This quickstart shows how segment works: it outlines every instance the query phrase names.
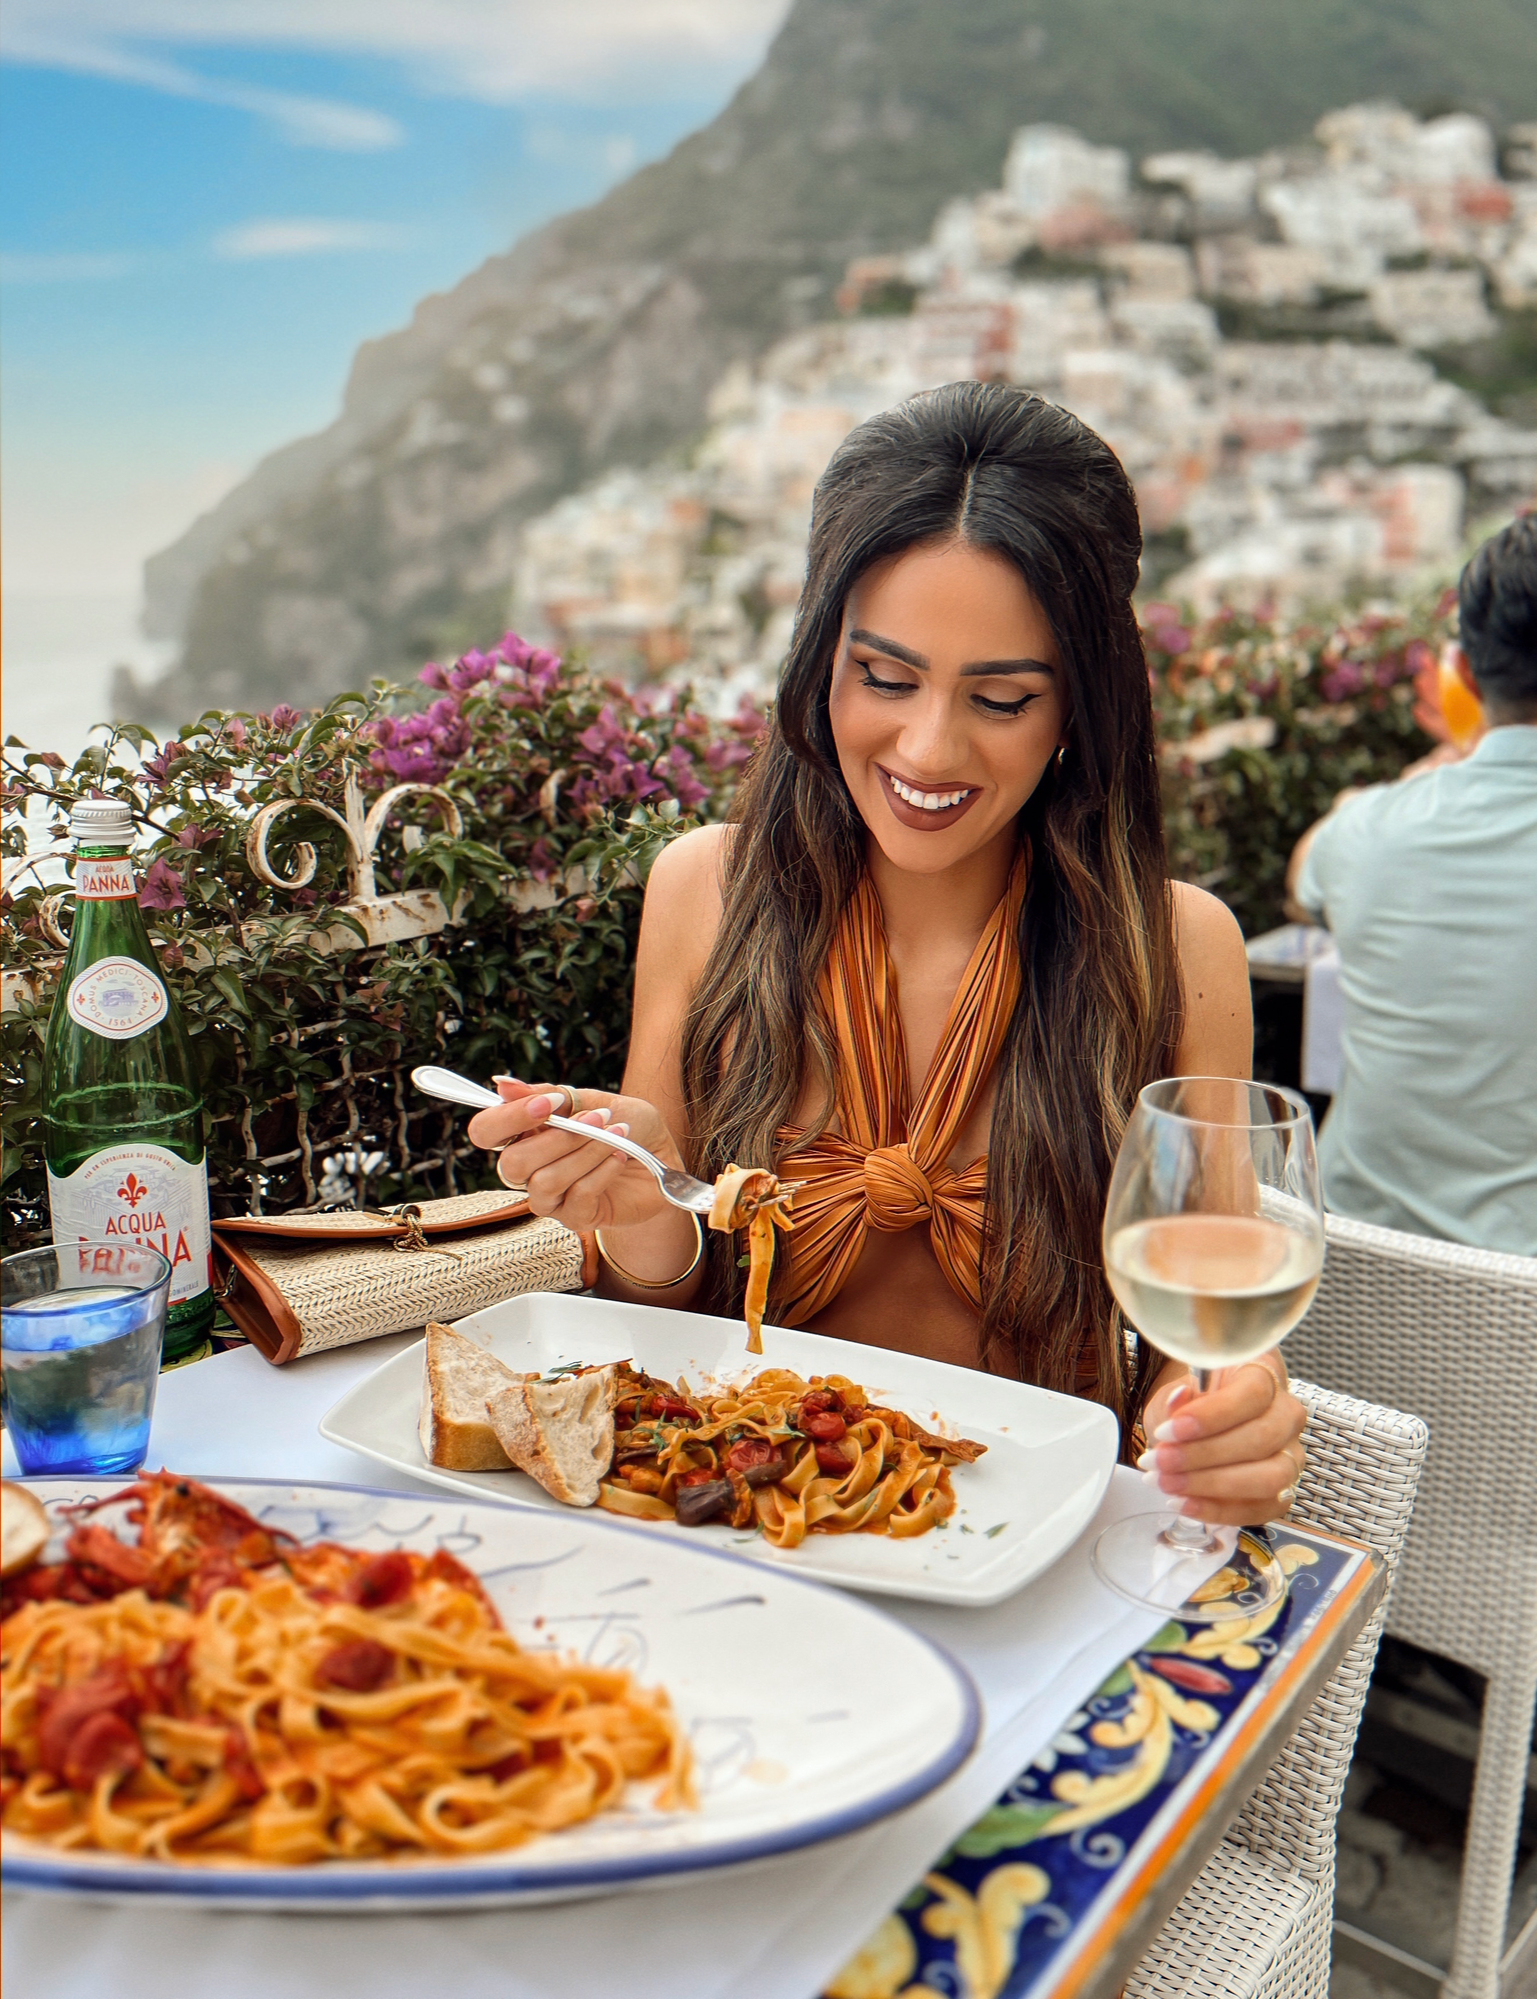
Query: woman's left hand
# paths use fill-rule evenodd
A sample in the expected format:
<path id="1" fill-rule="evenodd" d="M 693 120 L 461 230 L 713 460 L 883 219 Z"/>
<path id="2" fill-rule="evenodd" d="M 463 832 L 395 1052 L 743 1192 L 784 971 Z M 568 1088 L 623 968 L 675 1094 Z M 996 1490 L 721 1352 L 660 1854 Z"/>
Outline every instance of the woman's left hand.
<path id="1" fill-rule="evenodd" d="M 1288 1513 L 1306 1459 L 1302 1442 L 1307 1411 L 1287 1387 L 1284 1367 L 1277 1354 L 1214 1372 L 1207 1392 L 1198 1393 L 1190 1374 L 1182 1372 L 1156 1390 L 1147 1403 L 1144 1421 L 1149 1447 L 1138 1465 L 1185 1514 L 1214 1525 L 1257 1525 Z"/>

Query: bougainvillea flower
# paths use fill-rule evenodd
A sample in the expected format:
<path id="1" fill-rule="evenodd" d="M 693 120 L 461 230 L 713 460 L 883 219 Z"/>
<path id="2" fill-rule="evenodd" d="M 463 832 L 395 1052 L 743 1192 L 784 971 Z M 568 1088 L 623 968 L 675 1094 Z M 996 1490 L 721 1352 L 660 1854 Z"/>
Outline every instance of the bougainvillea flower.
<path id="1" fill-rule="evenodd" d="M 148 778 L 157 785 L 163 785 L 167 782 L 170 768 L 175 759 L 183 755 L 183 745 L 174 739 L 165 743 L 156 757 L 144 759 L 140 767 L 140 776 Z"/>
<path id="2" fill-rule="evenodd" d="M 169 911 L 186 907 L 182 878 L 165 859 L 155 859 L 147 870 L 139 890 L 138 900 L 141 909 Z"/>

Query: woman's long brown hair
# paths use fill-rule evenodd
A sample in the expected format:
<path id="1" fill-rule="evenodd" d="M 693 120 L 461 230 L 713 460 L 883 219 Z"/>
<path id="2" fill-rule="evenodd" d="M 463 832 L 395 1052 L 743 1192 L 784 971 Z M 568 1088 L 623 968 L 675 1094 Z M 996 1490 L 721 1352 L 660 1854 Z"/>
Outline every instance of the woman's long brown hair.
<path id="1" fill-rule="evenodd" d="M 1056 640 L 1065 681 L 1069 739 L 1019 816 L 1031 866 L 1018 934 L 1023 986 L 1000 1062 L 990 1136 L 980 1344 L 984 1365 L 1050 1388 L 1091 1396 L 1115 1411 L 1127 1446 L 1156 1357 L 1143 1345 L 1130 1351 L 1103 1272 L 1100 1232 L 1109 1171 L 1139 1088 L 1169 1068 L 1182 1015 L 1147 669 L 1131 600 L 1142 542 L 1132 486 L 1109 447 L 1068 412 L 1015 388 L 966 382 L 919 395 L 857 427 L 834 456 L 816 490 L 804 592 L 774 714 L 738 797 L 720 928 L 685 1022 L 681 1059 L 694 1171 L 711 1177 L 727 1163 L 769 1161 L 807 1079 L 830 1107 L 836 1055 L 814 997 L 835 928 L 864 866 L 866 831 L 839 771 L 828 711 L 831 672 L 849 591 L 871 565 L 919 544 L 959 539 L 1011 561 L 1044 611 Z M 711 1299 L 717 1310 L 733 1309 L 742 1286 L 728 1239 L 711 1238 Z"/>

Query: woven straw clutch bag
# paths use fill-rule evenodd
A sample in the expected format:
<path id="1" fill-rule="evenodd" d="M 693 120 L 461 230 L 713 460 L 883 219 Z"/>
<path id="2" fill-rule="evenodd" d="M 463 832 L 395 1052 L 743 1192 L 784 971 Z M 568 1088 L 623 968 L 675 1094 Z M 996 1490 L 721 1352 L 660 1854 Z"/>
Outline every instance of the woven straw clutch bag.
<path id="1" fill-rule="evenodd" d="M 584 1282 L 584 1240 L 551 1219 L 530 1217 L 524 1195 L 495 1190 L 418 1203 L 390 1213 L 342 1212 L 217 1221 L 212 1228 L 216 1282 L 226 1311 L 254 1346 L 275 1365 L 303 1355 L 423 1326 L 429 1320 L 450 1321 L 523 1292 L 579 1290 Z"/>

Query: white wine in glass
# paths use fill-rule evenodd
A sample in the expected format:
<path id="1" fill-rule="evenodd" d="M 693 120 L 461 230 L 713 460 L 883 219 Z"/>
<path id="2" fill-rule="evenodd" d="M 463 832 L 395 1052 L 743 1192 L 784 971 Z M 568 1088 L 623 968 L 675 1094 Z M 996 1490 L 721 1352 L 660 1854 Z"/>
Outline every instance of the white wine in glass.
<path id="1" fill-rule="evenodd" d="M 1108 1282 L 1129 1323 L 1152 1345 L 1191 1368 L 1203 1393 L 1213 1371 L 1262 1358 L 1303 1318 L 1318 1286 L 1323 1258 L 1322 1210 L 1311 1116 L 1305 1102 L 1288 1090 L 1233 1078 L 1167 1078 L 1142 1090 L 1118 1154 L 1107 1199 L 1103 1243 Z M 1251 1617 L 1284 1594 L 1285 1576 L 1258 1540 L 1244 1539 L 1240 1587 L 1209 1604 L 1189 1602 L 1189 1593 L 1222 1558 L 1232 1559 L 1240 1546 L 1237 1529 L 1211 1527 L 1178 1512 L 1131 1517 L 1106 1530 L 1095 1547 L 1095 1568 L 1119 1593 L 1192 1622 Z"/>

